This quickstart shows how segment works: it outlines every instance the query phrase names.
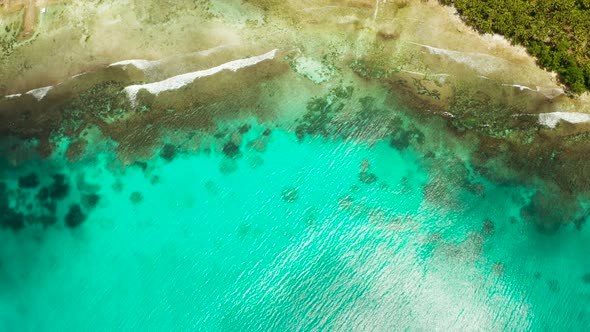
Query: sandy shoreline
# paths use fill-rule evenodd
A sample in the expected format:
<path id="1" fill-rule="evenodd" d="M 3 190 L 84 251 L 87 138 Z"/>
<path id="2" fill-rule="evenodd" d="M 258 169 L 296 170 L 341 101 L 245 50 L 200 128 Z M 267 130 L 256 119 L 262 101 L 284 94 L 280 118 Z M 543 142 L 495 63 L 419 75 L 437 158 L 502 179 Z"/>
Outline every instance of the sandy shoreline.
<path id="1" fill-rule="evenodd" d="M 29 45 L 23 45 L 17 53 L 7 59 L 4 73 L 0 75 L 0 82 L 6 83 L 10 77 L 19 77 L 17 84 L 10 84 L 5 94 L 19 93 L 39 87 L 54 84 L 80 72 L 85 68 L 134 58 L 147 59 L 160 58 L 164 56 L 158 46 L 165 44 L 175 45 L 185 38 L 185 17 L 192 16 L 210 15 L 208 11 L 196 8 L 187 13 L 179 13 L 180 19 L 165 23 L 175 35 L 166 42 L 156 32 L 160 26 L 141 19 L 140 7 L 106 2 L 95 7 L 77 3 L 68 4 L 64 10 L 48 19 L 62 21 L 48 24 L 50 28 Z M 463 24 L 452 8 L 444 7 L 433 1 L 411 3 L 405 6 L 406 1 L 394 1 L 380 4 L 377 12 L 374 1 L 351 1 L 345 5 L 328 7 L 321 11 L 305 9 L 322 6 L 325 1 L 303 2 L 288 1 L 286 5 L 290 12 L 281 13 L 282 16 L 295 18 L 307 29 L 315 27 L 321 34 L 326 21 L 339 21 L 338 17 L 348 17 L 354 24 L 386 34 L 390 29 L 400 40 L 418 43 L 452 52 L 456 55 L 467 53 L 478 53 L 488 55 L 528 69 L 515 68 L 524 77 L 519 81 L 509 81 L 501 83 L 551 87 L 556 85 L 551 75 L 535 68 L 533 59 L 527 55 L 523 48 L 512 46 L 504 39 L 498 36 L 482 36 Z M 15 10 L 27 9 L 23 32 L 29 35 L 34 28 L 34 21 L 40 6 L 48 6 L 48 13 L 58 1 L 17 1 L 11 1 L 4 4 L 4 8 Z M 229 38 L 236 34 L 249 39 L 255 34 L 263 39 L 270 39 L 264 35 L 264 30 L 255 27 L 249 31 L 239 31 L 231 27 L 232 21 L 222 19 L 221 24 L 215 23 L 209 27 L 203 27 L 203 31 L 214 30 Z M 128 47 L 113 48 L 99 51 L 103 60 L 88 56 L 108 41 L 116 44 L 127 43 Z M 18 75 L 16 70 L 25 62 L 32 62 L 32 67 Z M 281 25 L 286 24 L 281 17 L 278 21 L 271 12 L 265 19 Z M 59 47 L 46 42 L 59 37 L 64 45 Z M 64 63 L 60 57 L 67 48 L 70 54 Z M 38 66 L 42 63 L 51 64 L 52 68 Z M 148 36 L 152 39 L 149 45 L 144 44 Z M 142 29 L 145 34 L 136 34 L 137 29 Z M 46 81 L 38 81 L 43 77 L 52 77 Z M 147 13 L 149 20 L 153 20 L 152 13 Z M 133 48 L 142 42 L 144 47 Z M 345 27 L 352 24 L 336 24 Z M 251 10 L 258 15 L 260 10 Z M 208 38 L 204 35 L 196 39 Z M 156 57 L 154 51 L 162 55 Z"/>

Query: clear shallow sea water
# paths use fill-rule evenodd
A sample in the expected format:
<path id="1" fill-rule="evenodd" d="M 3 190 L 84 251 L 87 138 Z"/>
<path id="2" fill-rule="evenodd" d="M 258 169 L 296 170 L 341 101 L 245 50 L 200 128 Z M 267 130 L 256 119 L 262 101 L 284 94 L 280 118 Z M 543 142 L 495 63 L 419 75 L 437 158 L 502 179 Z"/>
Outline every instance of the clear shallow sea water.
<path id="1" fill-rule="evenodd" d="M 179 151 L 171 161 L 159 157 L 123 170 L 113 166 L 115 157 L 109 150 L 70 164 L 60 157 L 3 171 L 2 177 L 10 189 L 17 187 L 17 177 L 35 171 L 44 185 L 55 172 L 63 173 L 72 185 L 67 198 L 59 202 L 56 213 L 62 220 L 72 202 L 83 201 L 82 209 L 88 217 L 78 228 L 65 227 L 62 221 L 48 228 L 32 227 L 19 231 L 0 229 L 0 331 L 306 331 L 329 330 L 341 331 L 526 330 L 587 330 L 590 326 L 590 282 L 585 276 L 590 270 L 590 230 L 565 227 L 552 237 L 541 234 L 519 217 L 522 199 L 531 195 L 526 188 L 498 186 L 473 174 L 474 180 L 484 185 L 485 196 L 460 188 L 450 188 L 456 199 L 452 205 L 441 199 L 425 199 L 425 185 L 442 182 L 452 174 L 433 173 L 424 157 L 411 148 L 399 152 L 385 141 L 372 145 L 357 141 L 338 141 L 307 137 L 300 142 L 293 132 L 273 128 L 263 152 L 247 145 L 262 134 L 264 128 L 254 123 L 233 159 L 224 155 L 220 147 L 193 152 Z M 95 193 L 99 198 L 95 208 L 84 195 Z M 25 199 L 13 194 L 10 203 L 14 206 Z M 23 189 L 25 197 L 39 189 Z"/>

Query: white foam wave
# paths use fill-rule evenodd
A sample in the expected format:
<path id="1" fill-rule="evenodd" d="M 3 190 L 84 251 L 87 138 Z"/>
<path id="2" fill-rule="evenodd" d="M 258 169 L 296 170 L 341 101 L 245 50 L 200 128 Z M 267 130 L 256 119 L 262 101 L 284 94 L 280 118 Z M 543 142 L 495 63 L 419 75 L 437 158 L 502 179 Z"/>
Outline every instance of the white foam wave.
<path id="1" fill-rule="evenodd" d="M 510 87 L 514 87 L 519 89 L 520 91 L 527 90 L 533 91 L 535 92 L 539 91 L 539 88 L 533 89 L 527 86 L 515 84 L 502 84 L 502 86 Z"/>
<path id="2" fill-rule="evenodd" d="M 560 95 L 564 94 L 564 90 L 559 88 L 545 88 L 537 86 L 534 89 L 530 87 L 522 85 L 514 84 L 502 84 L 502 86 L 518 88 L 520 91 L 527 90 L 540 93 L 542 94 L 549 99 L 552 99 Z"/>
<path id="3" fill-rule="evenodd" d="M 164 63 L 174 60 L 193 57 L 196 56 L 208 56 L 220 50 L 225 48 L 230 45 L 220 45 L 215 47 L 192 53 L 179 55 L 158 60 L 133 59 L 129 60 L 124 60 L 113 63 L 107 67 L 123 67 L 125 70 L 130 64 L 140 70 L 145 71 L 152 69 Z"/>
<path id="4" fill-rule="evenodd" d="M 42 100 L 53 87 L 54 86 L 46 86 L 48 87 L 44 87 L 31 90 L 27 92 L 25 93 L 31 95 L 38 101 Z"/>
<path id="5" fill-rule="evenodd" d="M 13 99 L 18 98 L 22 96 L 22 94 L 13 94 L 9 95 L 6 95 L 5 98 L 8 99 Z"/>
<path id="6" fill-rule="evenodd" d="M 442 77 L 447 77 L 451 76 L 450 74 L 442 73 L 438 74 L 434 73 L 426 73 L 414 71 L 406 70 L 400 70 L 405 73 L 413 74 L 423 76 Z"/>
<path id="7" fill-rule="evenodd" d="M 160 63 L 160 60 L 154 60 L 154 61 L 139 59 L 135 59 L 133 60 L 125 60 L 113 63 L 108 66 L 109 67 L 122 67 L 125 69 L 130 65 L 131 65 L 143 71 L 147 70 L 156 66 Z"/>
<path id="8" fill-rule="evenodd" d="M 463 52 L 435 47 L 410 41 L 409 43 L 426 48 L 432 54 L 445 56 L 454 61 L 465 65 L 477 71 L 487 74 L 497 71 L 507 61 L 503 59 L 489 54 L 474 52 Z"/>
<path id="9" fill-rule="evenodd" d="M 581 123 L 590 122 L 590 115 L 585 113 L 561 112 L 553 112 L 549 113 L 542 113 L 538 115 L 540 124 L 546 126 L 550 128 L 554 128 L 558 124 L 560 120 L 563 120 L 570 123 Z"/>
<path id="10" fill-rule="evenodd" d="M 213 75 L 225 70 L 236 71 L 243 68 L 255 65 L 263 61 L 274 59 L 277 49 L 271 51 L 264 54 L 248 58 L 231 61 L 209 69 L 174 76 L 162 81 L 139 85 L 134 85 L 128 86 L 124 89 L 128 96 L 133 106 L 135 107 L 137 95 L 140 90 L 146 90 L 152 94 L 157 95 L 162 92 L 176 90 L 194 82 L 196 80 L 200 78 Z"/>

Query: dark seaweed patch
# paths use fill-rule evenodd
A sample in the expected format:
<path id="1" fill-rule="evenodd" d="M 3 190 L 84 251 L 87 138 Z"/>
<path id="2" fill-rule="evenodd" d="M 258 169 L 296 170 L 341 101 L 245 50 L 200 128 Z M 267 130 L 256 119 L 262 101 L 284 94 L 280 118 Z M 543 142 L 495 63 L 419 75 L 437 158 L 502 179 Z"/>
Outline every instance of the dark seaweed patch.
<path id="1" fill-rule="evenodd" d="M 590 273 L 587 273 L 583 275 L 582 280 L 585 284 L 590 284 Z"/>
<path id="2" fill-rule="evenodd" d="M 18 185 L 20 188 L 27 189 L 33 189 L 37 187 L 40 183 L 38 176 L 34 173 L 31 173 L 31 174 L 24 176 L 18 178 Z"/>
<path id="3" fill-rule="evenodd" d="M 271 129 L 265 129 L 262 134 L 264 136 L 270 136 L 272 132 Z"/>
<path id="4" fill-rule="evenodd" d="M 79 226 L 86 220 L 87 216 L 83 213 L 81 208 L 79 204 L 75 204 L 70 207 L 70 208 L 68 212 L 65 217 L 65 223 L 67 227 L 71 228 L 75 228 Z"/>

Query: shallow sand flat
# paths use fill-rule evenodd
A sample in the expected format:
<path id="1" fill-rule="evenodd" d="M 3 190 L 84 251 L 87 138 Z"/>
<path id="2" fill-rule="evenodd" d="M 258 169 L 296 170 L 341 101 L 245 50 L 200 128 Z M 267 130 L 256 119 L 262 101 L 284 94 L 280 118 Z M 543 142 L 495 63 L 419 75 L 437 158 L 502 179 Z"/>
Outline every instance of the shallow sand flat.
<path id="1" fill-rule="evenodd" d="M 97 4 L 78 2 L 48 7 L 49 15 L 55 7 L 55 14 L 47 19 L 57 21 L 32 43 L 25 45 L 9 58 L 0 81 L 6 82 L 10 77 L 19 79 L 7 88 L 7 94 L 26 89 L 52 84 L 92 67 L 129 59 L 159 60 L 173 49 L 177 52 L 184 48 L 188 52 L 203 49 L 205 45 L 217 46 L 221 44 L 219 39 L 239 43 L 269 44 L 277 34 L 305 45 L 314 42 L 297 37 L 297 30 L 316 30 L 316 38 L 328 42 L 334 38 L 328 34 L 332 27 L 349 30 L 345 33 L 360 40 L 370 38 L 367 42 L 389 43 L 375 40 L 375 33 L 396 35 L 398 40 L 390 41 L 399 47 L 401 42 L 416 43 L 447 51 L 443 55 L 452 60 L 462 56 L 465 63 L 473 57 L 476 66 L 480 66 L 473 54 L 482 54 L 485 59 L 499 58 L 499 62 L 490 66 L 500 67 L 492 78 L 504 78 L 507 84 L 552 87 L 556 85 L 551 76 L 536 68 L 532 59 L 523 54 L 522 48 L 509 46 L 503 41 L 490 36 L 480 36 L 462 24 L 449 8 L 442 7 L 435 2 L 411 2 L 403 6 L 404 1 L 393 1 L 385 3 L 369 1 L 349 1 L 337 6 L 325 1 L 288 1 L 281 5 L 271 4 L 266 12 L 260 10 L 256 1 L 246 10 L 265 18 L 262 23 L 255 21 L 237 30 L 231 27 L 241 23 L 230 14 L 213 14 L 216 1 L 211 1 L 210 7 L 200 6 L 185 10 L 185 1 L 180 2 L 176 11 L 170 13 L 175 19 L 154 17 L 157 11 L 171 11 L 177 8 L 159 7 L 158 3 L 148 1 L 141 4 L 133 1 L 103 2 Z M 299 29 L 289 31 L 289 24 L 293 21 L 298 22 Z M 59 37 L 60 45 L 46 42 Z M 206 20 L 211 15 L 218 16 L 218 20 Z M 31 66 L 23 71 L 22 64 L 26 62 Z M 44 81 L 44 77 L 52 77 L 52 82 Z M 194 22 L 203 22 L 195 27 Z M 494 68 L 484 71 L 489 74 Z M 67 53 L 67 59 L 60 58 Z M 40 67 L 44 63 L 49 66 Z"/>

